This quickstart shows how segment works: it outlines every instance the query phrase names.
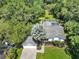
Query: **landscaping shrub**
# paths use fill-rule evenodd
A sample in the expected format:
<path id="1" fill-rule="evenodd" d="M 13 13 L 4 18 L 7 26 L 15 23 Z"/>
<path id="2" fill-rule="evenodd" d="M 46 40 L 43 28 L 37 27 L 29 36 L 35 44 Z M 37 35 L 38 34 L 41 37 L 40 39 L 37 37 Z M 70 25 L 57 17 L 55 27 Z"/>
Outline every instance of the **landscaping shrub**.
<path id="1" fill-rule="evenodd" d="M 14 48 L 10 48 L 10 50 L 6 53 L 5 58 L 6 59 L 16 59 L 17 55 L 17 51 L 16 53 L 17 50 Z"/>
<path id="2" fill-rule="evenodd" d="M 6 51 L 4 51 L 5 59 L 20 59 L 21 54 L 22 52 L 22 48 L 10 48 L 9 51 L 4 50 Z"/>
<path id="3" fill-rule="evenodd" d="M 52 42 L 54 46 L 63 47 L 64 46 L 64 42 L 58 41 L 54 41 Z"/>

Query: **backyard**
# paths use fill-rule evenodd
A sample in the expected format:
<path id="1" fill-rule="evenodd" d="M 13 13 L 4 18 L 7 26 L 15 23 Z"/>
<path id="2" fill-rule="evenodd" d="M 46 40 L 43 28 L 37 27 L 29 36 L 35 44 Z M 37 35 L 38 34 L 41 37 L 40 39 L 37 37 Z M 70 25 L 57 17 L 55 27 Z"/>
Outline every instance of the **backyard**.
<path id="1" fill-rule="evenodd" d="M 65 53 L 64 48 L 52 47 L 45 47 L 45 50 L 44 54 L 38 53 L 37 54 L 37 59 L 71 59 L 71 57 Z"/>

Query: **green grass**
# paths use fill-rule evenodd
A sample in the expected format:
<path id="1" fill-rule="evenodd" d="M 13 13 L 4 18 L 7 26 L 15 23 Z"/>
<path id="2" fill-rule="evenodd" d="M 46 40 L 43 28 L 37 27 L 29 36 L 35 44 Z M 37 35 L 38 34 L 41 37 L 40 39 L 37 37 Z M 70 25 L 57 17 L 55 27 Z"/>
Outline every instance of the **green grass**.
<path id="1" fill-rule="evenodd" d="M 18 55 L 16 59 L 20 59 L 22 51 L 22 48 L 18 48 L 17 51 L 17 53 Z"/>
<path id="2" fill-rule="evenodd" d="M 45 47 L 45 53 L 44 54 L 38 53 L 37 55 L 37 59 L 71 59 L 71 57 L 65 53 L 64 48 L 51 47 Z"/>

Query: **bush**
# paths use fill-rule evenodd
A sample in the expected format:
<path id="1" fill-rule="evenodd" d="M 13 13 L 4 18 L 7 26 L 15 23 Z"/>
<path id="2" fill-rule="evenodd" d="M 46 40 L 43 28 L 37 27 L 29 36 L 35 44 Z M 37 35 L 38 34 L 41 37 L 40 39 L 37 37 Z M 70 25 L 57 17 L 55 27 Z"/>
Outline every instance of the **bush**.
<path id="1" fill-rule="evenodd" d="M 64 46 L 64 42 L 58 41 L 54 41 L 52 42 L 54 46 L 63 47 Z"/>
<path id="2" fill-rule="evenodd" d="M 20 59 L 21 54 L 22 52 L 22 48 L 10 48 L 10 50 L 8 51 L 4 50 L 6 51 L 4 51 L 5 59 Z"/>
<path id="3" fill-rule="evenodd" d="M 10 48 L 10 49 L 6 54 L 6 55 L 5 59 L 16 59 L 17 55 L 17 51 L 16 53 L 17 50 L 14 48 Z"/>

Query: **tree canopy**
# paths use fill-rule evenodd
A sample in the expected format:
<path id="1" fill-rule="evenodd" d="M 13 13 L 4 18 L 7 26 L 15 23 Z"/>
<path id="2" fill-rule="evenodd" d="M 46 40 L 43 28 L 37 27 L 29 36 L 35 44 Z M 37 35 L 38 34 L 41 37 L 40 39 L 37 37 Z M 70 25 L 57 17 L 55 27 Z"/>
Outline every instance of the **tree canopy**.
<path id="1" fill-rule="evenodd" d="M 37 24 L 33 26 L 32 31 L 31 33 L 34 40 L 36 41 L 40 41 L 40 42 L 46 39 L 46 33 L 42 25 L 43 24 Z"/>

